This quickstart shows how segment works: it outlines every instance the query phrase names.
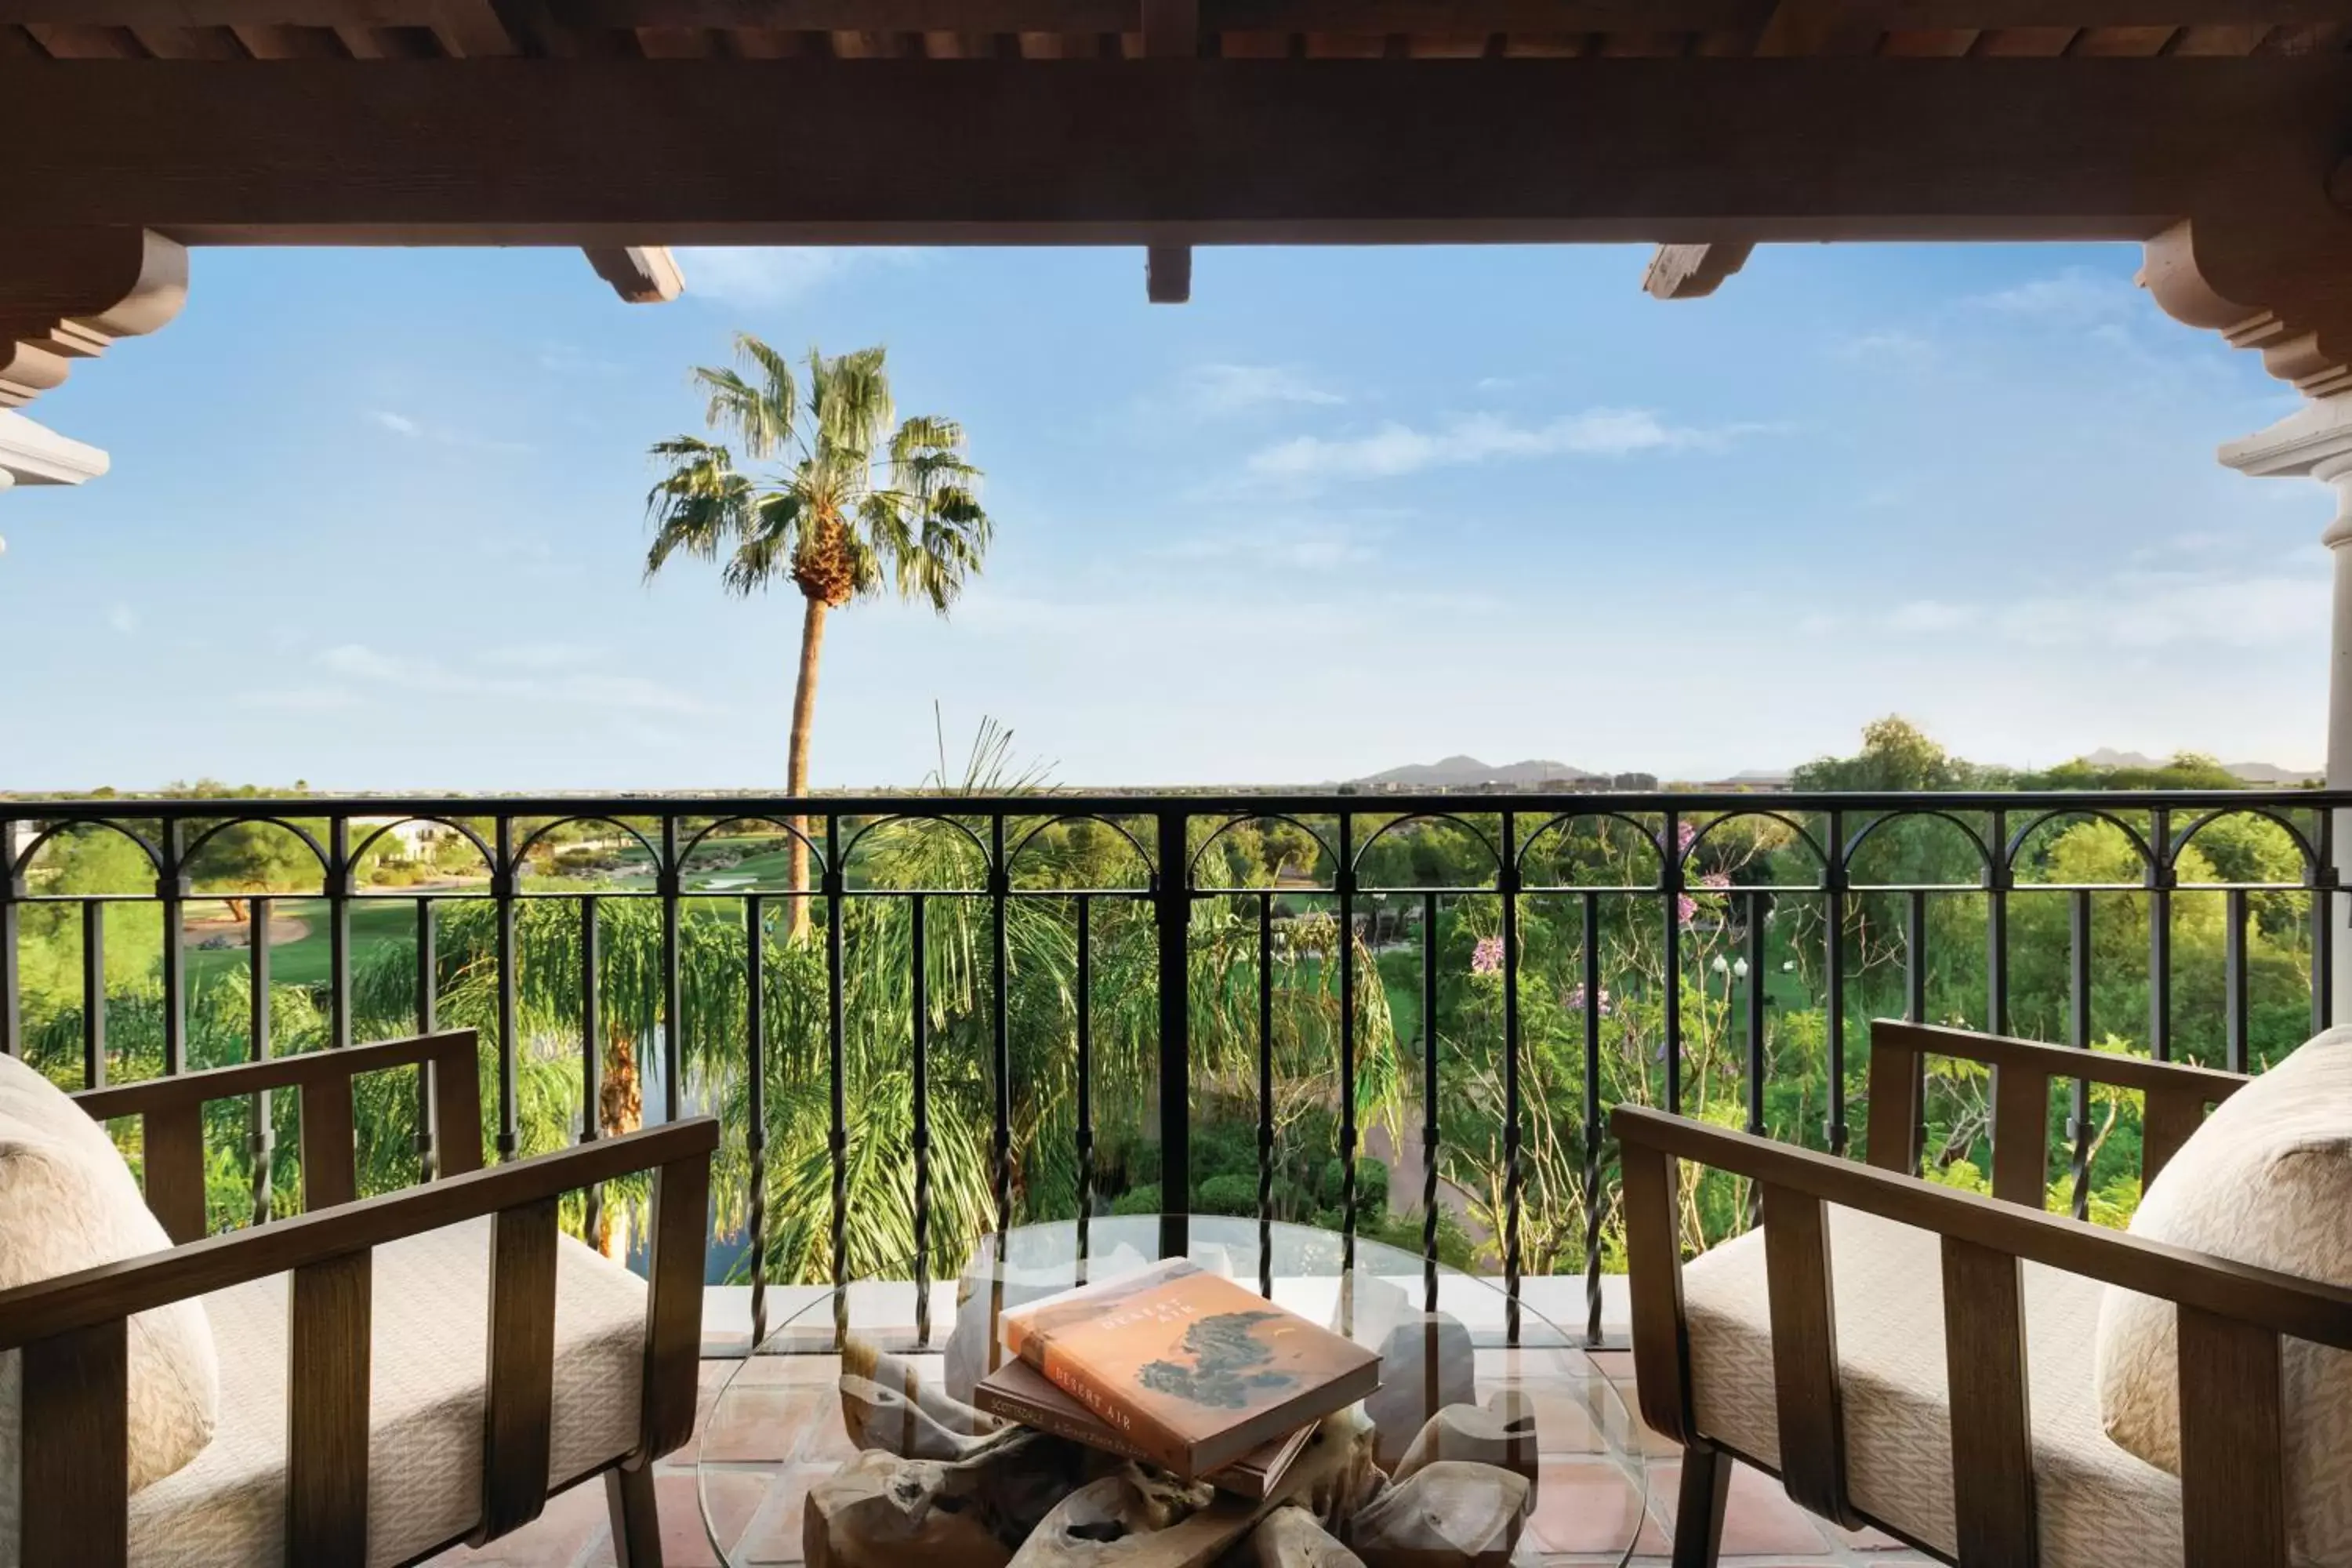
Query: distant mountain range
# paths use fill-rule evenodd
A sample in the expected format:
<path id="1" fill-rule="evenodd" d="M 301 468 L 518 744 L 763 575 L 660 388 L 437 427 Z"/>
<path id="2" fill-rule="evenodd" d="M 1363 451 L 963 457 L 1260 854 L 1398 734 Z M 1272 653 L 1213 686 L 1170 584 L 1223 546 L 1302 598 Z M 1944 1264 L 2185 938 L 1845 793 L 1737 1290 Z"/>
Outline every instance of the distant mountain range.
<path id="1" fill-rule="evenodd" d="M 1602 775 L 1552 760 L 1528 760 L 1497 766 L 1466 755 L 1454 755 L 1432 763 L 1405 764 L 1351 782 L 1362 785 L 1390 785 L 1416 788 L 1457 788 L 1484 784 L 1528 785 L 1552 783 L 1571 784 Z"/>
<path id="2" fill-rule="evenodd" d="M 1430 763 L 1407 764 L 1349 781 L 1359 786 L 1412 789 L 1460 789 L 1489 784 L 1521 788 L 1553 784 L 1566 785 L 1612 776 L 1552 760 L 1534 759 L 1496 765 L 1459 753 Z M 2318 772 L 2284 768 L 2263 762 L 2224 763 L 2227 772 L 2249 784 L 2293 786 L 2320 779 Z M 2081 759 L 2095 767 L 2106 769 L 2152 769 L 2165 766 L 2167 760 L 2102 747 Z M 1731 775 L 1726 782 L 1766 787 L 1785 786 L 1790 774 L 1785 770 L 1755 769 Z"/>
<path id="3" fill-rule="evenodd" d="M 2324 775 L 2316 770 L 2294 770 L 2256 761 L 2222 763 L 2224 770 L 2247 784 L 2271 785 L 2298 785 L 2321 779 Z M 2095 767 L 2108 769 L 2153 769 L 2166 766 L 2168 759 L 2155 759 L 2141 753 L 2103 748 L 2086 754 L 2082 760 Z"/>

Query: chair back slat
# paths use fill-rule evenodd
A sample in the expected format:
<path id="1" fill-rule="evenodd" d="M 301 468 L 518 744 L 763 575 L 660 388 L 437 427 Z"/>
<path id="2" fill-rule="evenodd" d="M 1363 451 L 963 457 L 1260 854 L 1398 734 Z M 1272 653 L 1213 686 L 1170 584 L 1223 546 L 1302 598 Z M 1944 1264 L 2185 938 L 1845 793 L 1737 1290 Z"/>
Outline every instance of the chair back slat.
<path id="1" fill-rule="evenodd" d="M 1992 1190 L 1994 1197 L 2042 1210 L 2047 1202 L 2050 1076 L 2020 1065 L 1994 1067 Z"/>
<path id="2" fill-rule="evenodd" d="M 142 1116 L 144 1188 L 146 1203 L 174 1246 L 203 1238 L 206 1232 L 205 1160 L 201 1103 L 191 1101 L 153 1107 Z"/>
<path id="3" fill-rule="evenodd" d="M 372 1299 L 372 1253 L 363 1249 L 295 1269 L 290 1287 L 287 1430 L 286 1561 L 310 1568 L 365 1568 L 367 1551 Z"/>
<path id="4" fill-rule="evenodd" d="M 664 1163 L 656 1173 L 643 1414 L 645 1442 L 637 1458 L 646 1462 L 681 1447 L 692 1434 L 696 1415 L 709 1215 L 709 1163 L 701 1159 Z"/>
<path id="5" fill-rule="evenodd" d="M 1678 1169 L 1674 1158 L 1653 1146 L 1628 1142 L 1622 1148 L 1622 1203 L 1625 1220 L 1632 1336 L 1636 1365 L 1635 1387 L 1643 1420 L 1667 1439 L 1689 1444 L 1695 1437 L 1689 1396 L 1690 1376 L 1676 1219 Z"/>
<path id="6" fill-rule="evenodd" d="M 2021 1266 L 2014 1256 L 1948 1236 L 1942 1239 L 1943 1309 L 1950 1409 L 1955 1515 L 1960 1568 L 2033 1568 L 2038 1560 L 2037 1503 L 2033 1477 Z"/>
<path id="7" fill-rule="evenodd" d="M 430 1074 L 435 1175 L 446 1178 L 483 1167 L 482 1102 L 475 1032 L 466 1031 L 453 1037 L 423 1070 Z"/>
<path id="8" fill-rule="evenodd" d="M 2279 1335 L 2267 1330 L 2185 1305 L 2179 1307 L 2181 1507 L 2187 1568 L 2285 1568 L 2287 1558 L 2281 1350 Z"/>
<path id="9" fill-rule="evenodd" d="M 1870 1052 L 1865 1157 L 1870 1165 L 1905 1174 L 1917 1174 L 1922 1151 L 1925 1058 L 1902 1035 L 1874 1025 Z"/>
<path id="10" fill-rule="evenodd" d="M 312 1081 L 301 1086 L 299 1116 L 302 1197 L 306 1212 L 352 1201 L 356 1195 L 356 1149 L 353 1119 L 353 1087 L 349 1077 Z"/>
<path id="11" fill-rule="evenodd" d="M 22 1365 L 22 1506 L 19 1547 L 23 1568 L 123 1568 L 128 1555 L 128 1447 L 127 1320 L 115 1319 L 25 1346 Z"/>
<path id="12" fill-rule="evenodd" d="M 2195 1091 L 2151 1089 L 2146 1094 L 2142 1130 L 2142 1190 L 2154 1182 L 2160 1172 L 2204 1121 L 2208 1101 Z"/>
<path id="13" fill-rule="evenodd" d="M 557 1200 L 550 1198 L 499 1212 L 493 1219 L 483 1461 L 484 1519 L 471 1542 L 481 1545 L 536 1519 L 543 1510 L 549 1478 L 551 1435 L 558 1239 Z"/>
<path id="14" fill-rule="evenodd" d="M 1782 1481 L 1790 1498 L 1808 1510 L 1851 1526 L 1860 1522 L 1846 1497 L 1844 1426 L 1839 1378 L 1826 1206 L 1817 1198 L 1768 1184 L 1759 1184 Z"/>

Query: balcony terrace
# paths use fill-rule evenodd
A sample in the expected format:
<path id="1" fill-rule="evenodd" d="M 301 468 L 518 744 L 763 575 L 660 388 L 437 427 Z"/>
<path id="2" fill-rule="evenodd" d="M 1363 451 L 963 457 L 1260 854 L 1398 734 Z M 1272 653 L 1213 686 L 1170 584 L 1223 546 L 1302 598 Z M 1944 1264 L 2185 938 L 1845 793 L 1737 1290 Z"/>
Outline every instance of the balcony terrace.
<path id="1" fill-rule="evenodd" d="M 2254 1069 L 2326 1024 L 2338 991 L 2333 792 L 2271 789 L 2189 794 L 1186 795 L 180 799 L 1 803 L 0 1045 L 75 1089 L 459 1026 L 479 1030 L 485 1144 L 499 1161 L 707 1111 L 721 1119 L 704 1336 L 706 1383 L 833 1279 L 890 1273 L 953 1321 L 953 1275 L 971 1240 L 1002 1222 L 1156 1209 L 1180 1190 L 1192 1208 L 1359 1230 L 1495 1279 L 1510 1308 L 1473 1330 L 1496 1352 L 1553 1325 L 1630 1375 L 1612 1106 L 1648 1104 L 1836 1153 L 1864 1152 L 1865 1024 L 1874 1014 L 2003 1027 L 2081 1047 Z M 290 1095 L 206 1112 L 203 1186 L 209 1229 L 232 1230 L 299 1207 L 299 1123 Z M 2052 1115 L 2053 1207 L 2119 1224 L 2137 1197 L 2137 1107 L 2078 1082 Z M 362 1195 L 432 1169 L 436 1130 L 423 1073 L 404 1068 L 358 1080 Z M 1753 1474 L 1736 1484 L 1727 1550 L 1826 1562 L 1893 1545 L 1818 1524 Z M 1927 1160 L 1948 1182 L 1984 1187 L 1992 1115 L 1982 1073 L 1928 1078 Z M 645 1188 L 619 1183 L 565 1207 L 565 1227 L 644 1267 Z M 471 1561 L 594 1562 L 593 1509 L 574 1500 Z M 1688 1247 L 1717 1244 L 1751 1222 L 1747 1186 L 1709 1178 L 1683 1222 Z M 773 1428 L 716 1435 L 746 1453 L 827 1441 L 823 1411 L 779 1394 Z M 741 1524 L 797 1542 L 787 1499 L 739 1499 Z M 808 850 L 809 890 L 791 889 L 793 843 Z M 690 1447 L 656 1483 L 688 1488 Z"/>

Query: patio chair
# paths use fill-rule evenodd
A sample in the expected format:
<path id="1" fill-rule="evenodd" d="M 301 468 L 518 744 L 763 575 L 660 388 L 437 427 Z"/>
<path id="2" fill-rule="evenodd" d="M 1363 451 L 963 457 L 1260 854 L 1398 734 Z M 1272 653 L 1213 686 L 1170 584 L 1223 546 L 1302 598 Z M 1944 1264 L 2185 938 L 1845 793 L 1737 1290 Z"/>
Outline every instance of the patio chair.
<path id="1" fill-rule="evenodd" d="M 1777 1475 L 1799 1505 L 1847 1527 L 1873 1526 L 1945 1562 L 1983 1568 L 2272 1568 L 2352 1560 L 2352 1456 L 2343 1439 L 2352 1415 L 2352 1291 L 2310 1276 L 2352 1279 L 2344 1234 L 2352 1217 L 2352 1030 L 2323 1035 L 2261 1079 L 1938 1028 L 1879 1021 L 1872 1026 L 1866 1165 L 1638 1107 L 1619 1108 L 1611 1121 L 1622 1151 L 1636 1378 L 1643 1419 L 1684 1447 L 1673 1551 L 1676 1568 L 1716 1563 L 1733 1458 Z M 2142 1205 L 2128 1232 L 2044 1212 L 2051 1084 L 2082 1079 L 2143 1091 Z M 1925 1058 L 1961 1058 L 1993 1068 L 1992 1198 L 1919 1179 Z M 1684 1263 L 1678 1247 L 1682 1161 L 1750 1178 L 1759 1199 L 1761 1227 Z"/>
<path id="2" fill-rule="evenodd" d="M 661 1550 L 650 1462 L 686 1441 L 695 1420 L 709 1169 L 717 1125 L 696 1118 L 483 1169 L 477 1037 L 466 1031 L 308 1054 L 60 1096 L 26 1065 L 0 1058 L 0 1224 L 21 1242 L 56 1236 L 106 1241 L 142 1230 L 152 1239 L 100 1263 L 0 1292 L 0 1464 L 21 1472 L 21 1500 L 0 1474 L 0 1562 L 29 1568 L 311 1568 L 413 1563 L 456 1544 L 488 1542 L 538 1517 L 548 1495 L 602 1473 L 622 1568 L 658 1568 Z M 288 1089 L 299 1092 L 302 1214 L 207 1238 L 204 1104 Z M 356 1200 L 352 1080 L 360 1073 L 415 1064 L 429 1082 L 436 1179 L 405 1192 Z M 646 1171 L 655 1173 L 650 1283 L 558 1233 L 558 1201 L 566 1193 Z M 141 1119 L 146 1215 L 102 1121 Z M 46 1183 L 91 1213 L 9 1212 Z M 21 1352 L 21 1447 L 11 1383 Z"/>

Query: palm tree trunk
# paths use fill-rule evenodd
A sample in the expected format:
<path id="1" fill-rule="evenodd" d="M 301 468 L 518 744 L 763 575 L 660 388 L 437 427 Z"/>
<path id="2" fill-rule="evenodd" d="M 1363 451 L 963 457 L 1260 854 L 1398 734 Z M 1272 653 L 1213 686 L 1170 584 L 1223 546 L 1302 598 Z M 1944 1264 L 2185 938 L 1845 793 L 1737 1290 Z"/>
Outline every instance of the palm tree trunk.
<path id="1" fill-rule="evenodd" d="M 822 596 L 809 594 L 806 597 L 788 755 L 788 794 L 795 798 L 804 797 L 808 790 L 808 760 L 820 658 L 827 605 Z M 793 819 L 795 835 L 790 847 L 790 883 L 793 894 L 787 940 L 799 941 L 808 936 L 811 921 L 808 894 L 811 883 L 806 816 Z"/>

